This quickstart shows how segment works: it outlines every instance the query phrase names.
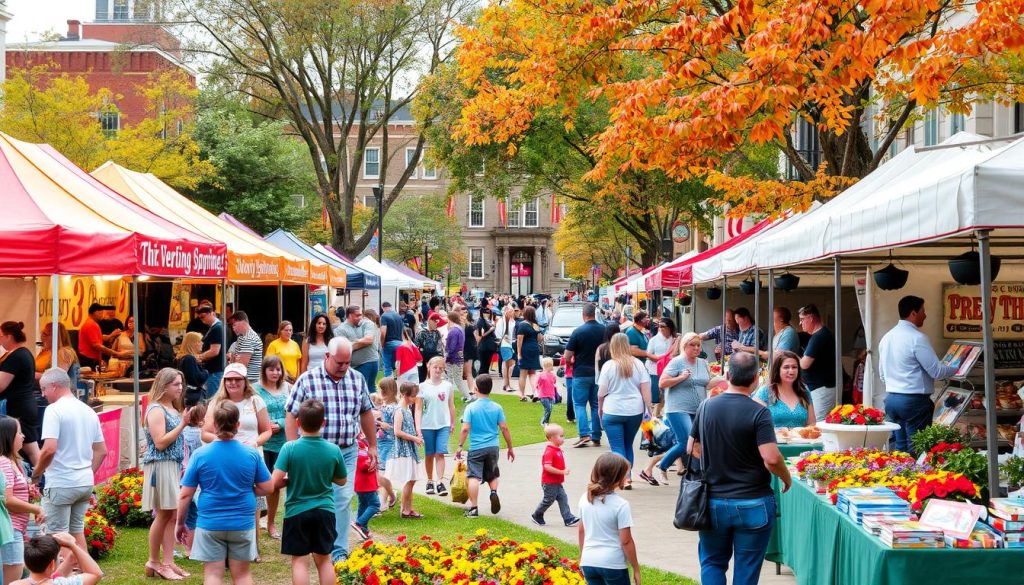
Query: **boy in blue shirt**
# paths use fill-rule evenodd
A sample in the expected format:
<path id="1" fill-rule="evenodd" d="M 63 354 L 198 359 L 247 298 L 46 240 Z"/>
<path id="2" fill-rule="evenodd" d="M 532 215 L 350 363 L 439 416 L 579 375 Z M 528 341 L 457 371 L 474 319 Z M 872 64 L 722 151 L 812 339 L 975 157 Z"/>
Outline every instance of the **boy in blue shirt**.
<path id="1" fill-rule="evenodd" d="M 470 518 L 479 517 L 477 502 L 481 482 L 486 482 L 491 489 L 490 497 L 491 513 L 496 515 L 500 510 L 500 502 L 497 491 L 500 472 L 498 468 L 499 450 L 498 430 L 500 429 L 507 446 L 507 456 L 509 461 L 514 461 L 515 456 L 511 436 L 502 407 L 489 398 L 492 388 L 492 380 L 488 374 L 481 374 L 475 379 L 476 389 L 479 399 L 467 406 L 463 414 L 463 421 L 456 458 L 460 459 L 468 436 L 469 448 L 467 459 L 467 471 L 469 506 L 463 515 Z"/>

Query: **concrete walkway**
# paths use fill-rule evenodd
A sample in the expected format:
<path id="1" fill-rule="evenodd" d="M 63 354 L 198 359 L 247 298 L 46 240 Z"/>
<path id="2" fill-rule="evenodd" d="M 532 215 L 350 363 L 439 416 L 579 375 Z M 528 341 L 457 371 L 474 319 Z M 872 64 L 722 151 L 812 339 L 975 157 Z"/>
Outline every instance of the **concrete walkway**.
<path id="1" fill-rule="evenodd" d="M 670 471 L 670 485 L 654 487 L 642 481 L 634 474 L 633 490 L 621 492 L 630 501 L 634 524 L 633 534 L 641 563 L 686 576 L 696 581 L 700 578 L 697 533 L 678 530 L 671 524 L 678 488 L 678 477 Z M 502 502 L 502 518 L 542 531 L 570 543 L 577 544 L 577 530 L 563 526 L 556 504 L 546 513 L 547 526 L 539 527 L 532 523 L 530 516 L 542 497 L 540 483 L 541 459 L 546 443 L 515 447 L 516 459 L 514 463 L 508 463 L 503 450 L 501 454 L 501 481 L 499 492 Z M 609 450 L 605 441 L 601 447 L 571 449 L 571 440 L 564 445 L 567 467 L 571 470 L 565 484 L 573 512 L 577 512 L 577 502 L 585 490 L 593 464 L 599 455 Z M 795 579 L 788 567 L 782 567 L 782 575 L 776 575 L 774 563 L 764 563 L 760 583 L 767 585 L 794 585 Z M 647 464 L 647 455 L 637 450 L 636 459 L 638 466 Z M 486 503 L 480 507 L 483 515 L 489 513 Z M 419 482 L 417 487 L 421 494 L 425 482 Z"/>

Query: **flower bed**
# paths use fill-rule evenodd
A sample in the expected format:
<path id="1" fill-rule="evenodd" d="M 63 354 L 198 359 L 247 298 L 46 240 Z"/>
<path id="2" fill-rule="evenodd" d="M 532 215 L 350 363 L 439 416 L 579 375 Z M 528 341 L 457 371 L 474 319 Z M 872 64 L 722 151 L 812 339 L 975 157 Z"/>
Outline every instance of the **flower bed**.
<path id="1" fill-rule="evenodd" d="M 128 468 L 112 477 L 107 483 L 97 487 L 97 510 L 112 524 L 116 526 L 135 527 L 148 527 L 152 521 L 152 515 L 148 512 L 143 512 L 141 508 L 141 500 L 143 481 L 143 475 L 141 470 L 137 468 Z"/>
<path id="2" fill-rule="evenodd" d="M 116 536 L 116 531 L 109 524 L 106 518 L 95 509 L 91 509 L 86 513 L 84 533 L 88 551 L 93 558 L 98 560 L 107 556 L 114 547 Z"/>
<path id="3" fill-rule="evenodd" d="M 576 563 L 560 555 L 556 547 L 546 547 L 539 543 L 519 543 L 507 538 L 494 539 L 489 537 L 485 529 L 479 529 L 473 538 L 466 540 L 460 539 L 448 546 L 443 545 L 429 536 L 423 536 L 419 541 L 409 542 L 403 535 L 395 546 L 368 540 L 345 561 L 335 564 L 338 585 L 472 584 L 485 585 L 502 585 L 510 583 L 521 585 L 584 585 L 584 580 Z"/>

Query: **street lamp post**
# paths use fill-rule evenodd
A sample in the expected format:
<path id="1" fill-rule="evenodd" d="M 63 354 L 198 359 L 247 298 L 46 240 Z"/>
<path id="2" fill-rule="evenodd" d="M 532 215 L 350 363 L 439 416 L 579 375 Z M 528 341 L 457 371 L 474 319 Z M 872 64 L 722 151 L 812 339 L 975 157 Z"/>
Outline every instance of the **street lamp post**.
<path id="1" fill-rule="evenodd" d="M 377 205 L 378 225 L 377 252 L 377 258 L 378 262 L 382 262 L 383 238 L 383 204 L 382 197 L 383 191 L 382 186 L 379 185 L 372 188 L 373 193 L 375 197 Z"/>
<path id="2" fill-rule="evenodd" d="M 424 244 L 424 262 L 423 264 L 424 268 L 424 275 L 429 279 L 429 254 L 428 245 Z"/>

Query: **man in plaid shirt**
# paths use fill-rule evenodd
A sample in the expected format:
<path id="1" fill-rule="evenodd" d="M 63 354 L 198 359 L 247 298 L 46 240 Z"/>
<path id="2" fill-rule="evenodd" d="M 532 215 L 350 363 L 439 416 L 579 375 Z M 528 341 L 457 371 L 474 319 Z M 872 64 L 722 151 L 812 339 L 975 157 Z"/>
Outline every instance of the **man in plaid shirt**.
<path id="1" fill-rule="evenodd" d="M 719 343 L 714 350 L 716 357 L 720 358 L 724 347 L 724 354 L 727 356 L 731 354 L 733 349 L 732 342 L 738 339 L 739 330 L 736 322 L 734 312 L 730 309 L 725 310 L 726 326 L 723 341 L 722 336 L 722 325 L 716 326 L 700 334 L 701 340 L 713 340 Z"/>
<path id="2" fill-rule="evenodd" d="M 322 434 L 323 438 L 338 445 L 341 449 L 347 470 L 355 470 L 357 460 L 357 436 L 362 429 L 368 443 L 370 469 L 375 469 L 378 462 L 378 452 L 376 442 L 376 426 L 368 389 L 363 376 L 350 367 L 352 348 L 351 342 L 345 338 L 335 337 L 329 343 L 324 363 L 321 367 L 302 373 L 296 381 L 286 404 L 286 434 L 289 441 L 298 439 L 297 415 L 301 404 L 308 399 L 316 399 L 322 402 L 325 408 L 325 422 Z M 349 481 L 343 486 L 334 486 L 337 536 L 332 553 L 332 562 L 348 557 L 348 533 L 350 526 L 354 482 Z"/>

